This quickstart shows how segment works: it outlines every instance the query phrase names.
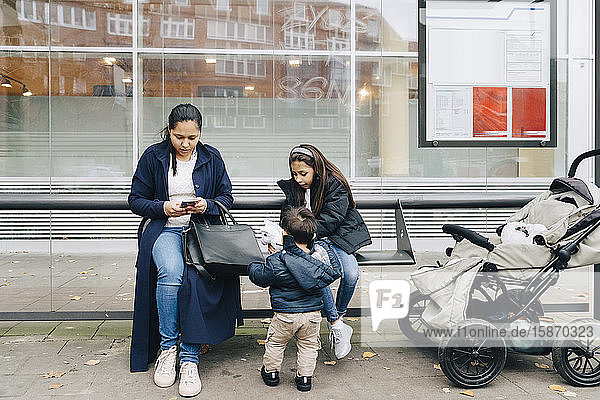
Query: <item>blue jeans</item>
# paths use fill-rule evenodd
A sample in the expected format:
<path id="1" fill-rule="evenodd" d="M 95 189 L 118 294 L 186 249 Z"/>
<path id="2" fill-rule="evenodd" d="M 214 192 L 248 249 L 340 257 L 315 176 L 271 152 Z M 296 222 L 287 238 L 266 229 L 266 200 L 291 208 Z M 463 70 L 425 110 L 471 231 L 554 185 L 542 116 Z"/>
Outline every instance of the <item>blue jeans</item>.
<path id="1" fill-rule="evenodd" d="M 329 242 L 331 248 L 341 266 L 342 272 L 342 276 L 335 301 L 334 303 L 333 293 L 328 285 L 323 291 L 323 296 L 324 308 L 327 320 L 331 323 L 334 322 L 345 314 L 352 298 L 359 275 L 359 268 L 358 263 L 354 255 L 347 253 L 333 243 Z"/>
<path id="2" fill-rule="evenodd" d="M 156 294 L 159 323 L 159 332 L 161 336 L 160 348 L 166 350 L 177 344 L 179 333 L 178 308 L 178 291 L 183 281 L 184 264 L 182 250 L 182 227 L 165 227 L 153 245 L 152 256 L 158 272 Z M 198 358 L 200 351 L 200 344 L 191 344 L 182 342 L 180 346 L 180 363 L 189 362 L 198 363 Z"/>

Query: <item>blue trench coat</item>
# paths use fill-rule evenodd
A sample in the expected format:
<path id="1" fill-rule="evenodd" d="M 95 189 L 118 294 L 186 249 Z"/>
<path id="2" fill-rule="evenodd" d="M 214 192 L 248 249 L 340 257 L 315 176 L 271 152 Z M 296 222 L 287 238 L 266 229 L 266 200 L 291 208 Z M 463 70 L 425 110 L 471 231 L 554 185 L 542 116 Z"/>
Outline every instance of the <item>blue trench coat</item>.
<path id="1" fill-rule="evenodd" d="M 156 359 L 160 341 L 156 300 L 156 288 L 157 276 L 156 267 L 152 259 L 152 249 L 167 220 L 163 207 L 164 202 L 169 200 L 167 178 L 170 157 L 167 140 L 148 147 L 140 159 L 132 181 L 128 202 L 132 211 L 144 218 L 138 230 L 138 247 L 133 327 L 130 355 L 130 372 L 147 371 L 148 365 Z M 213 282 L 206 281 L 192 268 L 185 267 L 183 282 L 178 294 L 181 339 L 187 343 L 200 343 L 217 344 L 233 336 L 235 331 L 235 324 L 242 325 L 242 320 L 239 278 L 219 279 Z M 231 183 L 219 152 L 213 147 L 198 143 L 197 148 L 197 160 L 192 175 L 196 196 L 207 199 L 208 206 L 204 216 L 212 223 L 219 223 L 217 206 L 211 199 L 218 200 L 228 208 L 232 206 Z M 149 220 L 148 226 L 143 225 Z"/>

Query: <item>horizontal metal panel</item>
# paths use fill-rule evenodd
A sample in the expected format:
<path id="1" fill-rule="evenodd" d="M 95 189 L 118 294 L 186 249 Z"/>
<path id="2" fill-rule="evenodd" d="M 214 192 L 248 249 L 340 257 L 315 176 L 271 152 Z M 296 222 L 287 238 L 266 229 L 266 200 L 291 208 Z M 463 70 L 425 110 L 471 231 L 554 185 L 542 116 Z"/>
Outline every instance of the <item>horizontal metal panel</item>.
<path id="1" fill-rule="evenodd" d="M 127 211 L 103 210 L 77 212 L 69 210 L 54 211 L 0 210 L 0 240 L 19 239 L 75 239 L 95 238 L 110 239 L 135 239 L 140 218 Z M 467 192 L 477 198 L 477 193 L 487 195 L 491 192 L 500 192 L 505 196 L 526 194 L 534 196 L 546 187 L 544 182 L 538 181 L 518 183 L 503 180 L 490 184 L 460 180 L 447 181 L 444 187 L 441 182 L 429 179 L 417 180 L 374 179 L 367 182 L 358 181 L 352 185 L 354 195 L 359 196 L 373 196 L 391 198 L 416 198 L 443 196 L 447 197 L 449 193 Z M 513 213 L 516 209 L 448 209 L 425 210 L 403 210 L 406 225 L 410 238 L 437 238 L 448 237 L 440 231 L 444 223 L 455 223 L 483 233 L 491 233 Z M 129 191 L 130 178 L 95 178 L 91 179 L 49 178 L 4 178 L 0 183 L 0 194 L 41 194 L 54 193 L 59 194 L 122 195 L 125 199 Z M 396 229 L 393 210 L 363 209 L 361 213 L 374 239 L 396 237 Z M 281 192 L 274 182 L 251 182 L 243 180 L 234 181 L 234 195 L 239 197 L 262 198 L 281 197 Z M 276 222 L 279 217 L 279 210 L 237 210 L 232 213 L 238 222 L 251 225 L 257 235 L 266 218 Z"/>

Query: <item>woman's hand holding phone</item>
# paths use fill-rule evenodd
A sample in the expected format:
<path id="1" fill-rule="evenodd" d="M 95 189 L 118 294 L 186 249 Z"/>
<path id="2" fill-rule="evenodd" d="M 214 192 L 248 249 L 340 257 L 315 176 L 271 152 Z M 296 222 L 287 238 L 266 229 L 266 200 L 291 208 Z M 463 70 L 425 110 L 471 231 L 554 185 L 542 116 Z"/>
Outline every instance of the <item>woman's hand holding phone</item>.
<path id="1" fill-rule="evenodd" d="M 188 213 L 203 213 L 206 211 L 207 207 L 207 203 L 206 199 L 202 198 L 198 198 L 193 204 L 186 207 L 185 208 Z"/>
<path id="2" fill-rule="evenodd" d="M 182 207 L 181 208 L 180 202 L 176 201 L 166 201 L 164 205 L 164 210 L 167 216 L 172 217 L 178 217 L 184 215 L 188 213 L 186 209 Z"/>

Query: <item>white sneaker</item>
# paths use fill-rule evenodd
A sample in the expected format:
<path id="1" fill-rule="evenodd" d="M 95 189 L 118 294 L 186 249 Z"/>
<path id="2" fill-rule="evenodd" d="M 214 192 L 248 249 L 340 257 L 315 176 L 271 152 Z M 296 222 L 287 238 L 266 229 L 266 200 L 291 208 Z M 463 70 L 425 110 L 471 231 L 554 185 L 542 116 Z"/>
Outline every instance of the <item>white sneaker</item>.
<path id="1" fill-rule="evenodd" d="M 341 320 L 336 323 L 330 326 L 329 341 L 331 349 L 334 351 L 336 358 L 340 359 L 348 355 L 351 350 L 351 345 L 350 341 L 353 331 L 352 327 L 344 323 Z"/>
<path id="2" fill-rule="evenodd" d="M 176 376 L 176 365 L 177 347 L 173 346 L 167 350 L 162 350 L 155 363 L 154 381 L 156 385 L 163 388 L 171 386 L 175 382 Z"/>
<path id="3" fill-rule="evenodd" d="M 195 396 L 200 393 L 201 389 L 201 383 L 198 372 L 197 364 L 190 362 L 185 362 L 181 364 L 180 373 L 179 394 L 184 397 L 190 397 Z"/>

